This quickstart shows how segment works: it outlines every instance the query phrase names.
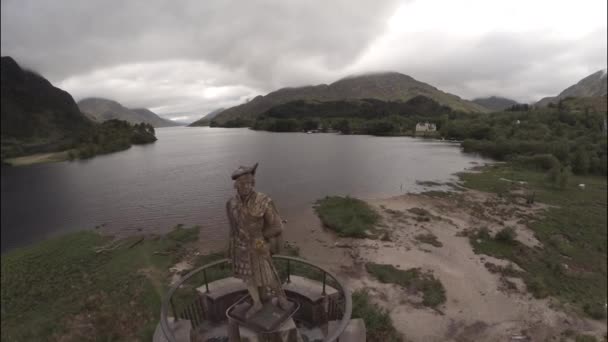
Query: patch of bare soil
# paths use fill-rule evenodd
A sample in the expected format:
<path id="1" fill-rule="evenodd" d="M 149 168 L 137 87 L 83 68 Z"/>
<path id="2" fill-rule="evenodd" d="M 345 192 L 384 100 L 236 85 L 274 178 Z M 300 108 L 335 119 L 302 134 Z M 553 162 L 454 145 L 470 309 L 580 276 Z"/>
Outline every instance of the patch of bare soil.
<path id="1" fill-rule="evenodd" d="M 149 322 L 150 317 L 147 317 L 140 308 L 137 308 L 135 300 L 124 304 L 123 310 L 117 310 L 111 307 L 110 301 L 107 294 L 103 292 L 99 292 L 88 297 L 83 304 L 83 309 L 77 314 L 65 317 L 65 332 L 54 336 L 49 340 L 61 342 L 93 341 L 97 341 L 100 336 L 105 336 L 113 340 L 140 341 L 138 328 Z"/>
<path id="2" fill-rule="evenodd" d="M 546 207 L 539 204 L 513 203 L 491 194 L 468 190 L 454 196 L 434 196 L 422 194 L 411 194 L 385 199 L 368 200 L 382 216 L 384 228 L 390 233 L 386 240 L 352 239 L 337 238 L 325 229 L 311 210 L 286 226 L 286 238 L 298 245 L 304 257 L 329 269 L 345 279 L 352 289 L 368 288 L 375 301 L 388 309 L 396 328 L 412 341 L 532 341 L 559 340 L 563 331 L 569 330 L 603 337 L 606 332 L 605 323 L 579 317 L 565 309 L 556 309 L 557 305 L 550 300 L 537 300 L 528 294 L 521 279 L 496 272 L 492 267 L 506 267 L 518 271 L 517 266 L 506 261 L 474 253 L 464 231 L 484 227 L 495 233 L 505 227 L 513 227 L 517 233 L 517 239 L 528 246 L 542 246 L 526 223 L 539 218 Z M 420 298 L 397 285 L 381 283 L 367 275 L 364 266 L 365 262 L 389 264 L 401 269 L 417 267 L 432 271 L 446 288 L 447 302 L 436 310 L 420 306 Z M 417 241 L 415 236 L 432 233 L 443 246 L 437 247 Z"/>

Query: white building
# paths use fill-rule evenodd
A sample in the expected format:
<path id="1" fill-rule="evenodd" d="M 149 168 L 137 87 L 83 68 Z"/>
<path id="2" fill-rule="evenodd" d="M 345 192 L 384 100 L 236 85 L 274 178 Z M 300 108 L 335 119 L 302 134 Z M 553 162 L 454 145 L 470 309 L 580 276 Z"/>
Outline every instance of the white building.
<path id="1" fill-rule="evenodd" d="M 436 125 L 432 123 L 426 122 L 424 123 L 417 123 L 415 129 L 416 133 L 421 132 L 435 132 L 436 130 Z"/>

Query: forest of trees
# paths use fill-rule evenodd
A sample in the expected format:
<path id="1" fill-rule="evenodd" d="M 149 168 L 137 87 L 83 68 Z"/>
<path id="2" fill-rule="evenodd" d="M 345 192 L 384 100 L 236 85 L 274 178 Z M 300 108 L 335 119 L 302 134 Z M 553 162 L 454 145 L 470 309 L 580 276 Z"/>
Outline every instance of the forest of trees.
<path id="1" fill-rule="evenodd" d="M 499 160 L 511 160 L 530 167 L 547 171 L 556 169 L 577 174 L 588 174 L 607 175 L 607 150 L 605 126 L 606 113 L 602 111 L 572 109 L 563 105 L 552 108 L 535 108 L 524 104 L 510 107 L 503 112 L 491 113 L 464 113 L 455 111 L 421 95 L 405 102 L 390 102 L 371 99 L 322 102 L 312 101 L 296 101 L 274 107 L 264 113 L 254 122 L 238 119 L 225 123 L 222 127 L 249 127 L 253 129 L 280 132 L 299 132 L 313 130 L 327 131 L 332 130 L 345 134 L 366 134 L 382 136 L 413 135 L 417 122 L 429 122 L 437 125 L 438 137 L 461 141 L 464 151 L 477 153 Z"/>
<path id="2" fill-rule="evenodd" d="M 450 120 L 440 128 L 440 135 L 450 139 L 464 140 L 462 146 L 465 152 L 475 152 L 499 160 L 512 160 L 543 170 L 568 167 L 574 174 L 590 174 L 607 175 L 607 151 L 606 134 L 604 128 L 605 113 L 558 112 L 550 109 L 537 109 L 524 112 L 506 112 L 487 115 L 469 115 Z"/>
<path id="3" fill-rule="evenodd" d="M 274 107 L 264 113 L 251 125 L 252 129 L 280 132 L 292 132 L 316 130 L 325 131 L 331 130 L 338 131 L 344 134 L 366 134 L 384 136 L 413 134 L 414 126 L 420 121 L 428 121 L 436 124 L 443 120 L 447 119 L 447 114 L 454 113 L 449 107 L 443 106 L 431 99 L 423 96 L 417 96 L 405 102 L 397 101 L 384 101 L 373 99 L 330 101 L 325 102 L 311 101 L 295 101 Z"/>
<path id="4" fill-rule="evenodd" d="M 94 126 L 90 129 L 82 133 L 76 140 L 70 152 L 70 158 L 89 158 L 99 154 L 104 154 L 128 149 L 133 144 L 144 144 L 156 141 L 155 132 L 153 125 L 145 123 L 141 123 L 133 125 L 125 121 L 113 119 Z"/>

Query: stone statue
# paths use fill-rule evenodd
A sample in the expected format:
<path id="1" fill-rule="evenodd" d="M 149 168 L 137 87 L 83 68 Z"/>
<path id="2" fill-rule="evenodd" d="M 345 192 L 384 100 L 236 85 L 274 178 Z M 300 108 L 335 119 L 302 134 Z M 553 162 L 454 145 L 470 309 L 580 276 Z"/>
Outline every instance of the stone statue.
<path id="1" fill-rule="evenodd" d="M 281 281 L 276 270 L 273 265 L 271 255 L 280 252 L 282 245 L 282 221 L 273 202 L 267 195 L 254 191 L 255 175 L 258 163 L 250 167 L 241 166 L 231 174 L 237 194 L 227 202 L 227 213 L 231 228 L 230 232 L 228 252 L 232 265 L 234 276 L 243 280 L 246 284 L 253 303 L 246 313 L 248 319 L 263 308 L 264 303 L 270 302 L 274 305 L 286 310 L 289 304 L 281 285 Z"/>

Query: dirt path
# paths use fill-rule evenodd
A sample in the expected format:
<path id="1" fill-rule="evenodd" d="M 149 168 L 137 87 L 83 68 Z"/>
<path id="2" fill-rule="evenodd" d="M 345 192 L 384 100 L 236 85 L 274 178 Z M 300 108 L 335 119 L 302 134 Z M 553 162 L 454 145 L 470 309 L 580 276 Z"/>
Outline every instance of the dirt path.
<path id="1" fill-rule="evenodd" d="M 368 288 L 376 301 L 389 310 L 396 328 L 412 341 L 530 341 L 559 340 L 562 332 L 568 329 L 581 333 L 589 333 L 601 338 L 606 332 L 605 323 L 581 318 L 554 308 L 550 300 L 536 300 L 529 295 L 520 279 L 507 277 L 516 288 L 509 288 L 499 274 L 491 273 L 484 264 L 488 262 L 504 266 L 509 262 L 474 253 L 467 237 L 460 234 L 467 229 L 485 227 L 495 232 L 506 226 L 514 226 L 519 240 L 530 246 L 540 245 L 525 223 L 541 214 L 544 207 L 540 205 L 531 206 L 509 204 L 493 195 L 475 191 L 466 191 L 456 196 L 432 196 L 420 194 L 411 194 L 385 199 L 367 200 L 383 217 L 383 222 L 393 241 L 339 239 L 325 230 L 311 209 L 286 227 L 286 239 L 296 243 L 304 257 L 328 268 L 346 279 L 353 289 Z M 369 277 L 363 267 L 365 262 L 389 264 L 401 269 L 416 267 L 432 271 L 446 288 L 447 302 L 436 311 L 416 304 L 417 300 L 396 285 L 382 284 Z M 422 233 L 435 235 L 443 247 L 436 247 L 418 242 L 414 237 Z M 411 208 L 423 208 L 428 219 L 420 217 L 420 210 Z"/>

